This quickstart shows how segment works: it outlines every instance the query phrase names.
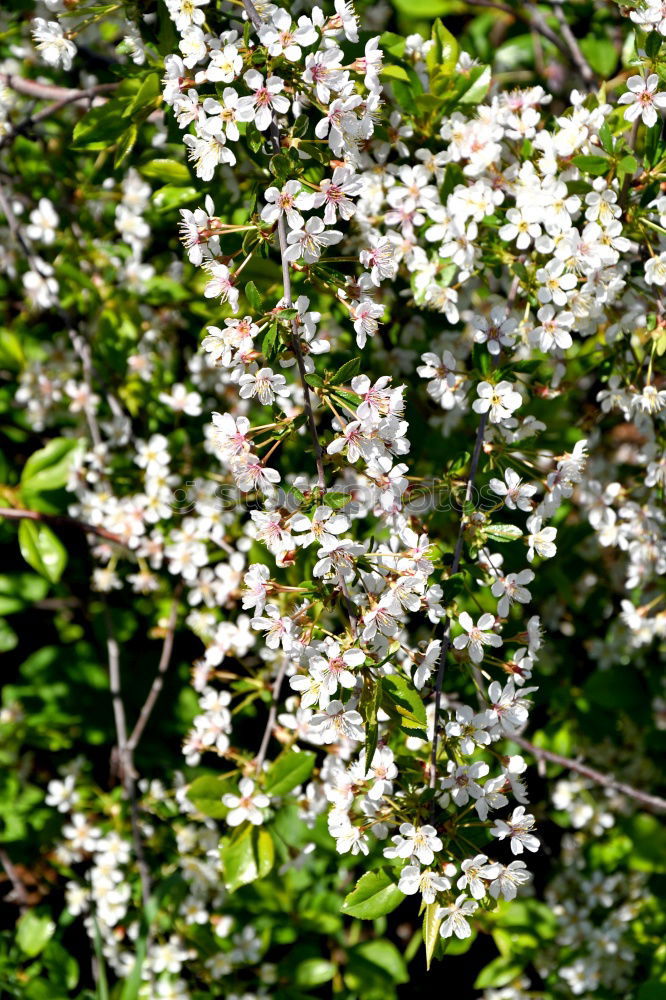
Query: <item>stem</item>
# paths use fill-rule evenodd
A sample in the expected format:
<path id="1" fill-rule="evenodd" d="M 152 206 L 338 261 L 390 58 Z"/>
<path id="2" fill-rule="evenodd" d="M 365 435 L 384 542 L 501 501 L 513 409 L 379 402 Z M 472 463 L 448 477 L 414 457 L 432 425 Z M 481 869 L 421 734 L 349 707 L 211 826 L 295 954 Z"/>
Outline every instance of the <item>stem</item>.
<path id="1" fill-rule="evenodd" d="M 568 758 L 544 748 L 538 747 L 526 740 L 521 736 L 513 735 L 508 738 L 523 748 L 538 760 L 546 760 L 587 777 L 597 784 L 613 789 L 641 803 L 647 809 L 666 813 L 666 799 L 656 796 L 635 788 L 618 780 L 612 775 L 601 772 L 577 760 Z"/>
<path id="2" fill-rule="evenodd" d="M 138 718 L 126 745 L 127 753 L 132 755 L 142 736 L 156 703 L 163 686 L 164 678 L 171 661 L 176 623 L 178 614 L 180 594 L 182 590 L 182 584 L 178 584 L 172 602 L 161 654 L 156 675 Z"/>
<path id="3" fill-rule="evenodd" d="M 309 388 L 305 378 L 306 374 L 296 319 L 291 321 L 291 345 L 297 364 L 304 395 L 304 406 L 314 450 L 319 489 L 325 490 L 325 478 L 323 466 L 323 450 L 319 441 Z M 281 262 L 285 308 L 292 308 L 292 295 L 289 263 L 285 256 L 288 244 L 284 216 L 278 218 L 277 228 Z M 269 134 L 274 152 L 279 153 L 281 149 L 281 138 L 277 117 L 274 113 L 270 125 Z M 243 6 L 252 25 L 258 30 L 263 23 L 251 0 L 243 0 Z"/>
<path id="4" fill-rule="evenodd" d="M 451 645 L 450 629 L 451 621 L 447 619 L 444 629 L 437 673 L 435 693 L 435 712 L 433 732 L 429 787 L 435 789 L 437 774 L 437 756 L 439 737 L 439 716 L 446 658 Z M 465 496 L 465 504 L 471 500 L 472 493 L 489 413 L 488 410 L 481 415 L 475 441 L 471 461 Z M 451 569 L 451 576 L 457 572 L 460 564 L 464 539 L 464 530 L 466 519 L 463 506 Z"/>
<path id="5" fill-rule="evenodd" d="M 279 699 L 282 682 L 286 671 L 287 663 L 287 658 L 285 654 L 277 674 L 272 687 L 272 699 L 266 724 L 262 738 L 259 750 L 255 759 L 256 774 L 261 774 L 269 743 L 275 723 L 277 714 L 277 704 Z"/>
<path id="6" fill-rule="evenodd" d="M 0 508 L 0 517 L 19 520 L 24 519 L 40 522 L 56 526 L 73 527 L 86 533 L 92 534 L 120 545 L 126 545 L 122 538 L 102 527 L 92 525 L 65 515 L 52 515 L 30 510 L 26 510 L 11 508 Z"/>

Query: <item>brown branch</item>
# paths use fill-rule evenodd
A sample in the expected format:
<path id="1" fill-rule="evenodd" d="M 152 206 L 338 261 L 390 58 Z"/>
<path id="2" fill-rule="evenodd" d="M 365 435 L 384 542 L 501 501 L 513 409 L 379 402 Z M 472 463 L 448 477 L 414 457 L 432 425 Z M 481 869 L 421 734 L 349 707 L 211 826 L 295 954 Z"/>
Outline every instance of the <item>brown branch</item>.
<path id="1" fill-rule="evenodd" d="M 20 911 L 23 912 L 29 907 L 29 897 L 28 892 L 7 852 L 4 848 L 0 848 L 0 862 L 12 886 L 12 891 L 6 898 L 7 901 L 15 902 L 19 907 Z"/>
<path id="2" fill-rule="evenodd" d="M 538 760 L 546 760 L 587 777 L 595 783 L 601 786 L 613 789 L 628 797 L 640 802 L 646 809 L 661 812 L 666 812 L 666 799 L 645 792 L 618 780 L 612 775 L 601 772 L 577 760 L 566 757 L 547 749 L 538 747 L 528 741 L 521 736 L 513 735 L 507 738 L 519 745 Z"/>
<path id="3" fill-rule="evenodd" d="M 323 466 L 323 451 L 319 439 L 311 401 L 310 390 L 306 380 L 306 373 L 296 319 L 291 322 L 291 347 L 295 357 L 304 395 L 304 406 L 315 455 L 319 488 L 325 490 L 325 478 Z M 284 299 L 286 308 L 292 307 L 291 281 L 289 263 L 285 256 L 288 244 L 284 215 L 279 215 L 277 227 L 281 261 Z M 281 153 L 281 139 L 277 116 L 274 112 L 270 126 L 269 133 L 274 152 Z M 251 0 L 243 0 L 243 5 L 250 21 L 255 29 L 259 29 L 263 23 Z"/>
<path id="4" fill-rule="evenodd" d="M 19 520 L 24 519 L 36 521 L 55 526 L 72 527 L 84 532 L 95 535 L 103 539 L 125 546 L 126 542 L 119 536 L 102 527 L 93 525 L 65 515 L 53 515 L 35 511 L 11 508 L 0 508 L 0 517 Z"/>
<path id="5" fill-rule="evenodd" d="M 270 738 L 274 727 L 277 715 L 277 706 L 279 699 L 282 682 L 286 671 L 287 661 L 286 655 L 284 656 L 272 687 L 272 698 L 267 721 L 262 738 L 261 744 L 255 760 L 255 766 L 257 774 L 261 773 L 268 747 Z"/>
<path id="6" fill-rule="evenodd" d="M 547 23 L 543 15 L 535 6 L 529 5 L 512 7 L 498 0 L 465 0 L 468 6 L 498 10 L 516 19 L 521 20 L 553 44 L 563 56 L 572 61 L 588 84 L 594 82 L 594 75 L 586 76 L 586 72 L 592 73 L 577 45 L 574 40 L 576 51 L 572 48 L 568 39 L 561 38 Z M 584 70 L 578 60 L 579 55 L 586 70 Z"/>
<path id="7" fill-rule="evenodd" d="M 555 2 L 553 5 L 553 10 L 559 24 L 562 37 L 569 50 L 570 55 L 573 62 L 586 84 L 590 87 L 595 85 L 596 81 L 594 72 L 583 54 L 577 40 L 566 19 L 561 3 Z"/>
<path id="8" fill-rule="evenodd" d="M 113 82 L 94 85 L 88 88 L 67 88 L 52 84 L 48 84 L 16 75 L 6 74 L 0 74 L 0 84 L 26 96 L 41 100 L 49 100 L 57 102 L 62 105 L 81 100 L 89 100 L 96 96 L 114 91 L 119 86 L 119 82 Z"/>
<path id="9" fill-rule="evenodd" d="M 475 440 L 465 494 L 465 498 L 450 573 L 455 574 L 458 570 L 461 559 L 464 540 L 464 530 L 466 522 L 465 508 L 471 499 L 487 422 L 489 414 L 488 410 L 481 415 Z M 439 717 L 446 658 L 451 645 L 450 626 L 450 619 L 447 619 L 442 636 L 435 691 L 435 706 L 429 787 L 435 789 L 437 774 L 437 756 L 439 737 Z"/>
<path id="10" fill-rule="evenodd" d="M 182 583 L 179 583 L 175 590 L 172 602 L 161 654 L 157 669 L 157 672 L 147 697 L 141 709 L 139 716 L 126 745 L 127 754 L 132 755 L 140 740 L 154 708 L 164 683 L 164 677 L 170 665 L 173 648 L 174 636 L 177 620 Z"/>
<path id="11" fill-rule="evenodd" d="M 325 491 L 325 477 L 323 465 L 323 450 L 319 440 L 305 368 L 296 319 L 291 322 L 291 347 L 294 354 L 304 395 L 304 407 L 315 456 L 319 488 Z M 258 753 L 255 760 L 257 774 L 261 771 L 276 718 L 279 697 L 286 666 L 285 658 L 275 678 L 272 690 L 272 702 Z M 287 308 L 292 307 L 291 277 L 289 263 L 285 256 L 288 244 L 284 216 L 280 215 L 277 225 L 283 284 L 283 297 Z M 277 116 L 274 112 L 270 125 L 269 134 L 274 153 L 279 153 L 281 149 L 281 137 Z M 244 8 L 251 23 L 258 30 L 263 23 L 254 5 L 251 0 L 242 0 Z"/>

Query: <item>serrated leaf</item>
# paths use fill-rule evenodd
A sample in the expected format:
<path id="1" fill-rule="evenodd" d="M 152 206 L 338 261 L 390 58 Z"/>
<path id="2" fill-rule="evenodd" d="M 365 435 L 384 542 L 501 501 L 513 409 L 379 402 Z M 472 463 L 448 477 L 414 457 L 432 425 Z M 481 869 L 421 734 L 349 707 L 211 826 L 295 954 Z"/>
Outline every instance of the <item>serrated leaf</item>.
<path id="1" fill-rule="evenodd" d="M 263 313 L 264 309 L 262 298 L 257 288 L 256 284 L 252 281 L 248 281 L 245 287 L 245 295 L 252 309 L 259 313 Z"/>
<path id="2" fill-rule="evenodd" d="M 302 751 L 290 750 L 280 755 L 269 768 L 266 777 L 265 789 L 266 793 L 272 796 L 282 796 L 307 780 L 312 772 L 316 757 L 315 753 L 308 751 Z"/>
<path id="3" fill-rule="evenodd" d="M 141 174 L 146 177 L 160 180 L 164 184 L 170 184 L 181 185 L 190 183 L 191 179 L 191 175 L 188 168 L 185 164 L 173 159 L 165 158 L 158 158 L 148 162 L 139 168 Z"/>
<path id="4" fill-rule="evenodd" d="M 600 176 L 608 172 L 610 168 L 610 161 L 602 156 L 594 155 L 579 155 L 573 157 L 572 163 L 584 173 L 594 176 Z"/>
<path id="5" fill-rule="evenodd" d="M 78 443 L 74 438 L 54 438 L 44 447 L 33 453 L 25 463 L 21 477 L 21 487 L 32 492 L 52 491 L 64 487 L 68 479 L 69 469 L 73 455 L 72 454 Z"/>
<path id="6" fill-rule="evenodd" d="M 438 902 L 433 902 L 425 906 L 422 932 L 426 955 L 426 968 L 429 970 L 436 946 L 439 939 L 439 930 L 442 920 L 435 915 L 440 907 Z"/>
<path id="7" fill-rule="evenodd" d="M 57 582 L 60 578 L 67 562 L 67 551 L 52 530 L 46 525 L 30 520 L 22 520 L 19 526 L 18 539 L 21 553 L 26 562 L 41 575 L 53 583 Z"/>
<path id="8" fill-rule="evenodd" d="M 373 919 L 392 912 L 405 898 L 389 874 L 383 870 L 373 872 L 367 872 L 360 878 L 352 892 L 347 895 L 341 907 L 341 913 L 360 919 Z"/>
<path id="9" fill-rule="evenodd" d="M 364 684 L 359 703 L 359 710 L 363 718 L 366 736 L 365 749 L 366 768 L 370 766 L 377 747 L 379 726 L 378 721 L 378 710 L 381 702 L 382 678 L 380 677 L 375 680 L 368 678 Z"/>
<path id="10" fill-rule="evenodd" d="M 230 842 L 221 850 L 220 855 L 224 874 L 225 886 L 230 893 L 267 875 L 273 867 L 275 854 L 271 835 L 267 830 L 248 824 L 236 832 Z"/>
<path id="11" fill-rule="evenodd" d="M 361 367 L 361 360 L 360 356 L 356 356 L 341 366 L 337 373 L 330 378 L 330 385 L 340 385 L 351 381 L 355 376 L 359 374 Z"/>
<path id="12" fill-rule="evenodd" d="M 277 356 L 281 341 L 279 335 L 279 328 L 277 322 L 273 321 L 265 332 L 262 343 L 262 352 L 265 358 L 268 362 L 272 362 Z"/>
<path id="13" fill-rule="evenodd" d="M 189 800 L 201 813 L 212 818 L 223 818 L 229 810 L 222 804 L 222 795 L 231 790 L 231 780 L 221 775 L 204 775 L 194 780 L 189 787 L 187 795 Z"/>
<path id="14" fill-rule="evenodd" d="M 488 526 L 484 529 L 486 536 L 496 541 L 503 542 L 513 541 L 522 537 L 522 532 L 520 528 L 514 525 L 501 523 L 503 524 L 493 524 Z"/>
<path id="15" fill-rule="evenodd" d="M 322 378 L 318 375 L 314 373 L 310 373 L 305 375 L 305 379 L 306 383 L 312 387 L 319 388 L 324 387 L 324 382 Z"/>
<path id="16" fill-rule="evenodd" d="M 27 910 L 21 917 L 17 926 L 16 943 L 23 953 L 31 957 L 37 956 L 45 947 L 55 932 L 56 924 L 48 914 L 40 915 L 34 910 Z"/>
<path id="17" fill-rule="evenodd" d="M 127 160 L 135 144 L 138 137 L 138 125 L 132 124 L 122 135 L 118 141 L 116 146 L 116 150 L 114 160 L 114 167 L 118 168 Z"/>
<path id="18" fill-rule="evenodd" d="M 421 697 L 414 687 L 412 683 L 396 673 L 383 677 L 382 684 L 382 690 L 388 696 L 383 700 L 383 705 L 389 713 L 399 717 L 402 727 L 411 732 L 415 730 L 422 731 L 424 735 L 427 728 L 427 722 L 425 706 Z"/>

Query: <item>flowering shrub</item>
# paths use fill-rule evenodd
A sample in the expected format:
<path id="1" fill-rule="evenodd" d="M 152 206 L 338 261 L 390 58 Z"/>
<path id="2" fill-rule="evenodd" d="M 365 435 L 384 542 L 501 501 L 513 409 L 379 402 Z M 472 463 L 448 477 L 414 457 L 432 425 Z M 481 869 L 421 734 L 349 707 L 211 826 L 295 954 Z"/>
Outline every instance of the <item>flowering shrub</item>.
<path id="1" fill-rule="evenodd" d="M 159 0 L 145 4 L 49 0 L 3 12 L 0 108 L 0 211 L 3 220 L 2 421 L 0 639 L 10 674 L 3 693 L 0 852 L 7 929 L 0 937 L 2 995 L 24 998 L 382 998 L 415 995 L 450 974 L 462 995 L 487 998 L 666 997 L 663 908 L 666 836 L 660 822 L 666 699 L 658 653 L 666 638 L 664 583 L 666 194 L 664 4 L 655 1 L 523 4 L 473 0 L 279 6 L 254 0 Z"/>

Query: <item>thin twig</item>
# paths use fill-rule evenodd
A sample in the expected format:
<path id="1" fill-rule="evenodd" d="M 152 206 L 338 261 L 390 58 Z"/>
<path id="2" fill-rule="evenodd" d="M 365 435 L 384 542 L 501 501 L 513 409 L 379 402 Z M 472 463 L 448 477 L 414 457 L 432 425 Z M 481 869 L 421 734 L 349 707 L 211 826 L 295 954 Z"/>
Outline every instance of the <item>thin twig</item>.
<path id="1" fill-rule="evenodd" d="M 304 396 L 304 407 L 314 451 L 319 486 L 321 490 L 325 491 L 325 477 L 323 465 L 323 450 L 320 443 L 313 411 L 310 390 L 306 380 L 306 373 L 296 319 L 291 322 L 291 347 L 296 360 Z M 277 715 L 277 704 L 286 667 L 286 658 L 279 669 L 272 688 L 272 702 L 258 753 L 255 760 L 257 773 L 261 771 Z M 286 254 L 288 244 L 284 215 L 278 218 L 277 228 L 282 272 L 284 304 L 286 308 L 292 307 L 292 297 L 290 269 Z M 279 153 L 281 149 L 281 137 L 277 116 L 274 112 L 270 125 L 269 134 L 274 153 Z M 251 0 L 243 0 L 243 6 L 251 23 L 258 30 L 263 23 L 254 5 Z"/>
<path id="2" fill-rule="evenodd" d="M 538 747 L 528 741 L 521 736 L 513 735 L 508 738 L 523 748 L 538 760 L 546 760 L 587 777 L 595 783 L 607 788 L 611 788 L 639 802 L 650 810 L 666 812 L 666 799 L 645 792 L 618 780 L 612 775 L 601 772 L 577 760 L 566 757 L 546 749 Z"/>
<path id="3" fill-rule="evenodd" d="M 21 912 L 23 912 L 29 907 L 29 899 L 28 892 L 7 852 L 4 848 L 0 848 L 0 862 L 12 886 L 12 892 L 4 900 L 14 902 L 18 905 Z"/>
<path id="4" fill-rule="evenodd" d="M 282 682 L 285 674 L 288 659 L 284 656 L 272 687 L 272 698 L 267 721 L 262 738 L 259 750 L 255 759 L 255 766 L 257 774 L 261 773 L 270 740 L 277 716 L 277 706 L 279 699 Z"/>
<path id="5" fill-rule="evenodd" d="M 120 545 L 126 545 L 125 541 L 119 536 L 100 526 L 96 526 L 65 515 L 53 515 L 35 511 L 11 508 L 0 508 L 0 518 L 14 519 L 18 520 L 25 519 L 44 523 L 49 525 L 75 528 L 83 532 L 91 534 Z"/>
<path id="6" fill-rule="evenodd" d="M 136 774 L 133 763 L 131 751 L 128 751 L 127 724 L 121 685 L 120 662 L 120 652 L 108 606 L 105 601 L 104 610 L 109 679 L 116 735 L 116 745 L 111 759 L 122 784 L 129 807 L 133 848 L 139 873 L 144 909 L 150 900 L 151 884 L 150 874 L 143 850 L 136 793 Z"/>
<path id="7" fill-rule="evenodd" d="M 182 583 L 176 587 L 172 602 L 163 643 L 162 650 L 155 677 L 147 697 L 141 709 L 139 716 L 126 745 L 127 753 L 133 755 L 151 715 L 163 686 L 165 675 L 170 665 L 173 648 L 175 630 L 177 621 Z"/>
<path id="8" fill-rule="evenodd" d="M 569 50 L 572 60 L 586 84 L 591 87 L 595 85 L 596 81 L 594 72 L 583 54 L 578 42 L 566 19 L 561 3 L 555 2 L 553 5 L 553 10 L 559 24 L 562 37 Z"/>
<path id="9" fill-rule="evenodd" d="M 553 44 L 566 58 L 575 62 L 572 51 L 567 43 L 552 30 L 539 10 L 531 5 L 511 7 L 499 0 L 465 0 L 468 6 L 498 10 L 516 19 L 521 20 Z"/>
<path id="10" fill-rule="evenodd" d="M 291 347 L 295 357 L 304 395 L 304 406 L 314 450 L 319 489 L 325 490 L 325 478 L 323 466 L 323 451 L 319 439 L 311 401 L 310 389 L 306 380 L 306 373 L 296 319 L 291 322 Z M 288 245 L 284 216 L 280 215 L 277 225 L 282 271 L 284 300 L 286 309 L 292 307 L 291 281 L 289 263 L 285 256 Z M 281 138 L 277 115 L 273 113 L 269 133 L 274 152 L 278 154 L 281 150 Z M 251 0 L 243 0 L 243 5 L 250 21 L 255 29 L 259 29 L 263 23 Z"/>
<path id="11" fill-rule="evenodd" d="M 464 540 L 464 532 L 466 521 L 465 508 L 471 499 L 487 422 L 489 410 L 481 415 L 477 431 L 471 461 L 464 502 L 451 568 L 451 576 L 457 572 L 460 564 Z M 439 717 L 446 658 L 451 645 L 450 626 L 450 619 L 447 619 L 441 641 L 441 647 L 436 680 L 435 697 L 435 710 L 429 784 L 430 788 L 435 788 L 437 775 L 437 756 L 439 737 Z"/>
<path id="12" fill-rule="evenodd" d="M 87 88 L 68 88 L 59 86 L 55 84 L 47 84 L 12 74 L 2 73 L 0 77 L 0 84 L 26 96 L 41 100 L 59 101 L 61 105 L 81 100 L 88 100 L 98 95 L 111 92 L 119 86 L 120 81 L 107 83 L 97 84 Z"/>

